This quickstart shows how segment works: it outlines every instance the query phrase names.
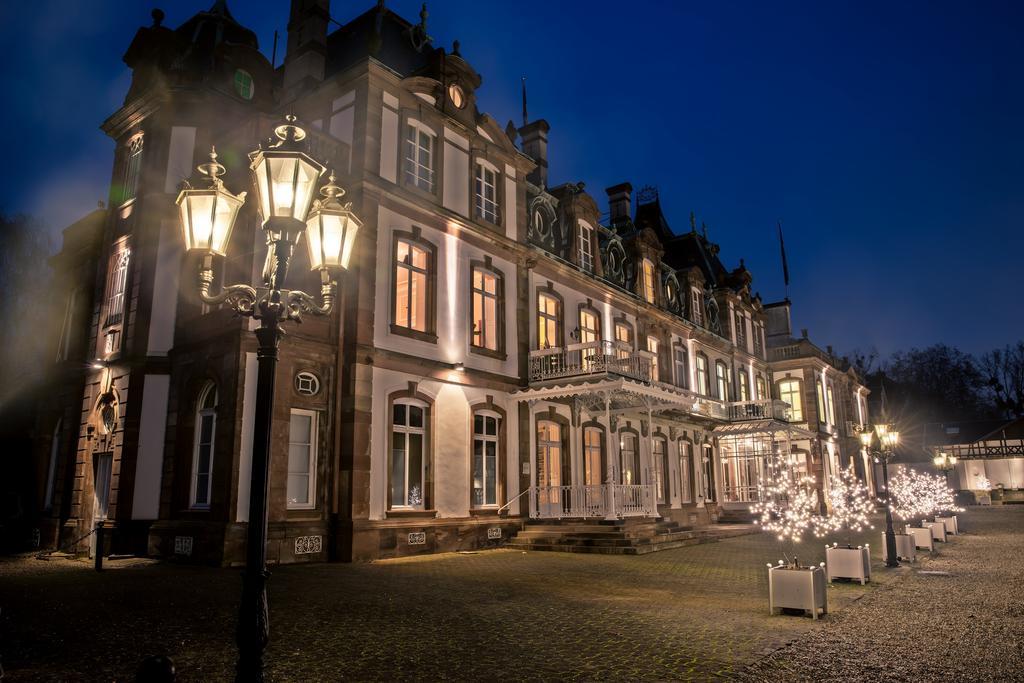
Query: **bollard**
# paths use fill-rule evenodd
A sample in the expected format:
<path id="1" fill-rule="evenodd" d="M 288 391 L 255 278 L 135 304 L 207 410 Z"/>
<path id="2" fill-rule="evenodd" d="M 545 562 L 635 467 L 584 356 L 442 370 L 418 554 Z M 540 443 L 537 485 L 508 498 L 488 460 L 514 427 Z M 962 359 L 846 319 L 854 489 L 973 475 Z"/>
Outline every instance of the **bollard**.
<path id="1" fill-rule="evenodd" d="M 102 571 L 103 557 L 103 533 L 104 529 L 102 521 L 95 526 L 95 553 L 94 557 L 95 563 L 95 570 L 98 572 Z"/>

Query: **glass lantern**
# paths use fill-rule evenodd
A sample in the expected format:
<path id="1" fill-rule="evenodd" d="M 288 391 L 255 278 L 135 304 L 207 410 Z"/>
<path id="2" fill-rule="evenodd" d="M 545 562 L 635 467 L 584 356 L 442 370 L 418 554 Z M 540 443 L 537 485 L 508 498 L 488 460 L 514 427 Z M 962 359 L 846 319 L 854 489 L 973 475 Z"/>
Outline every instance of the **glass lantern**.
<path id="1" fill-rule="evenodd" d="M 342 204 L 339 199 L 344 194 L 344 190 L 335 184 L 335 177 L 332 173 L 326 186 L 321 189 L 323 199 L 317 200 L 306 222 L 306 233 L 311 269 L 348 268 L 356 235 L 362 223 L 351 210 L 351 202 Z"/>
<path id="2" fill-rule="evenodd" d="M 305 221 L 311 205 L 317 183 L 326 168 L 299 149 L 299 145 L 306 137 L 306 132 L 295 123 L 296 117 L 288 114 L 285 123 L 275 128 L 274 134 L 278 139 L 277 143 L 266 149 L 260 149 L 250 154 L 251 166 L 254 177 L 263 225 L 272 219 L 291 219 L 301 223 Z"/>
<path id="3" fill-rule="evenodd" d="M 239 210 L 245 201 L 246 192 L 235 195 L 227 191 L 219 177 L 225 173 L 224 167 L 218 163 L 215 148 L 211 148 L 210 161 L 197 167 L 198 172 L 210 179 L 210 187 L 203 189 L 194 189 L 188 186 L 180 192 L 176 200 L 178 206 L 186 249 L 197 250 L 224 256 L 231 232 Z"/>

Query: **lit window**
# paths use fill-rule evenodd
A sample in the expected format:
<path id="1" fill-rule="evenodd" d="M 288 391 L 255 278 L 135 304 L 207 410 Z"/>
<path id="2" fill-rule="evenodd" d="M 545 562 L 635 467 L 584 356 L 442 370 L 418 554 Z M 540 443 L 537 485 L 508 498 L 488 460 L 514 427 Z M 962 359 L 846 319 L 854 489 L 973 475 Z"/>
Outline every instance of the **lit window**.
<path id="1" fill-rule="evenodd" d="M 234 87 L 237 94 L 245 100 L 252 100 L 254 93 L 253 77 L 246 71 L 238 68 L 234 75 Z"/>
<path id="2" fill-rule="evenodd" d="M 593 241 L 593 228 L 587 224 L 579 221 L 578 238 L 578 260 L 580 268 L 586 272 L 593 272 L 594 268 Z"/>
<path id="3" fill-rule="evenodd" d="M 760 374 L 756 376 L 756 398 L 759 400 L 763 400 L 767 398 L 766 382 L 764 377 Z"/>
<path id="4" fill-rule="evenodd" d="M 498 224 L 498 201 L 497 196 L 498 174 L 494 167 L 477 162 L 476 169 L 475 189 L 476 203 L 476 213 L 477 217 L 494 224 Z"/>
<path id="5" fill-rule="evenodd" d="M 615 322 L 616 357 L 621 360 L 628 359 L 633 352 L 632 328 L 628 323 L 620 322 Z"/>
<path id="6" fill-rule="evenodd" d="M 640 483 L 640 473 L 639 454 L 637 450 L 637 439 L 635 434 L 628 432 L 623 432 L 621 438 L 620 446 L 621 462 L 621 480 L 623 485 L 636 485 Z"/>
<path id="7" fill-rule="evenodd" d="M 654 264 L 648 259 L 642 259 L 643 294 L 644 300 L 653 304 L 655 301 L 655 291 L 654 282 L 655 278 L 654 271 Z"/>
<path id="8" fill-rule="evenodd" d="M 688 388 L 689 382 L 687 362 L 688 356 L 686 348 L 682 346 L 675 346 L 673 353 L 675 381 L 676 386 L 684 388 Z"/>
<path id="9" fill-rule="evenodd" d="M 430 252 L 420 245 L 410 241 L 399 239 L 396 244 L 395 279 L 395 325 L 417 331 L 426 332 L 428 328 L 428 313 L 427 306 L 431 264 Z"/>
<path id="10" fill-rule="evenodd" d="M 475 507 L 497 505 L 497 466 L 499 461 L 498 450 L 499 438 L 498 433 L 500 418 L 497 414 L 489 412 L 476 412 L 473 419 L 473 479 L 472 502 Z"/>
<path id="11" fill-rule="evenodd" d="M 652 455 L 654 467 L 654 476 L 656 489 L 657 503 L 662 504 L 668 503 L 670 499 L 668 472 L 668 467 L 666 441 L 662 438 L 655 438 L 652 442 Z"/>
<path id="12" fill-rule="evenodd" d="M 407 126 L 407 131 L 405 149 L 405 178 L 407 184 L 428 192 L 434 192 L 434 153 L 436 137 L 433 133 L 421 125 L 410 122 Z"/>
<path id="13" fill-rule="evenodd" d="M 827 410 L 828 420 L 830 424 L 835 424 L 835 408 L 833 388 L 831 385 L 827 387 Z"/>
<path id="14" fill-rule="evenodd" d="M 656 337 L 648 336 L 647 339 L 647 351 L 654 355 L 651 359 L 651 379 L 654 381 L 660 381 L 659 356 L 659 341 Z"/>
<path id="15" fill-rule="evenodd" d="M 407 507 L 415 509 L 423 509 L 425 500 L 424 481 L 426 438 L 426 406 L 419 402 L 408 400 L 394 402 L 392 414 L 392 424 L 390 501 L 391 507 Z"/>
<path id="16" fill-rule="evenodd" d="M 724 362 L 718 361 L 716 364 L 716 380 L 717 396 L 721 401 L 729 401 L 728 378 L 728 369 Z"/>
<path id="17" fill-rule="evenodd" d="M 287 508 L 292 509 L 312 509 L 315 505 L 315 477 L 317 457 L 317 416 L 315 412 L 307 410 L 292 409 L 290 417 L 287 486 Z"/>
<path id="18" fill-rule="evenodd" d="M 127 281 L 127 274 L 131 253 L 128 247 L 124 246 L 111 256 L 107 282 L 106 312 L 105 327 L 118 324 L 123 320 L 125 294 Z"/>
<path id="19" fill-rule="evenodd" d="M 779 399 L 791 406 L 791 419 L 795 422 L 799 422 L 803 421 L 801 388 L 799 380 L 791 379 L 784 379 L 778 383 Z"/>
<path id="20" fill-rule="evenodd" d="M 825 396 L 823 386 L 821 380 L 816 380 L 817 400 L 817 410 L 819 422 L 826 423 L 827 420 Z"/>
<path id="21" fill-rule="evenodd" d="M 191 507 L 202 509 L 209 508 L 211 495 L 217 396 L 216 387 L 211 383 L 207 383 L 200 394 L 197 403 L 193 456 Z"/>
<path id="22" fill-rule="evenodd" d="M 706 396 L 710 396 L 709 371 L 708 358 L 703 354 L 698 353 L 696 359 L 696 374 L 697 390 L 699 394 Z"/>
<path id="23" fill-rule="evenodd" d="M 538 332 L 538 349 L 546 349 L 560 346 L 560 328 L 561 320 L 560 301 L 553 296 L 541 292 L 538 296 L 538 316 L 537 320 Z"/>
<path id="24" fill-rule="evenodd" d="M 585 484 L 591 486 L 601 485 L 604 479 L 602 460 L 602 430 L 597 427 L 585 427 L 584 432 L 584 458 Z"/>
<path id="25" fill-rule="evenodd" d="M 494 272 L 474 267 L 472 271 L 472 346 L 483 349 L 494 350 L 499 350 L 499 329 L 501 329 L 501 322 L 499 314 L 500 288 L 501 279 Z"/>
<path id="26" fill-rule="evenodd" d="M 750 393 L 749 378 L 746 372 L 743 368 L 740 368 L 738 375 L 739 395 L 739 401 L 750 401 Z"/>
<path id="27" fill-rule="evenodd" d="M 580 343 L 594 343 L 600 341 L 600 327 L 599 318 L 595 311 L 588 309 L 581 309 L 579 315 Z"/>

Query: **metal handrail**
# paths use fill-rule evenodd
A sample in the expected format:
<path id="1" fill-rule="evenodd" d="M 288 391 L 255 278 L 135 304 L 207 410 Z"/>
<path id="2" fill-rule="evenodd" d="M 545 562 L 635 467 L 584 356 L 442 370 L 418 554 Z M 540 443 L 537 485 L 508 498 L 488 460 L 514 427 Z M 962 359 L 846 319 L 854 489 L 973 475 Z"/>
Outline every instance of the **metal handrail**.
<path id="1" fill-rule="evenodd" d="M 531 488 L 527 487 L 519 494 L 502 506 L 497 509 L 496 514 L 500 514 L 504 509 L 509 508 L 511 504 L 523 496 L 529 493 L 530 489 Z"/>

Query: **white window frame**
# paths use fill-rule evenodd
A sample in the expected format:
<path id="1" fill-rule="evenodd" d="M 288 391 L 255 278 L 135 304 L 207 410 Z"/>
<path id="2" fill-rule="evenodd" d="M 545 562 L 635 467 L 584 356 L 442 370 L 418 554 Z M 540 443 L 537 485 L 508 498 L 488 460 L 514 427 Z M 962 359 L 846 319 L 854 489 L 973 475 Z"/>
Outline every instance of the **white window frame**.
<path id="1" fill-rule="evenodd" d="M 685 504 L 692 503 L 693 494 L 691 488 L 691 484 L 693 473 L 692 445 L 687 441 L 679 439 L 678 444 L 679 469 L 680 503 Z"/>
<path id="2" fill-rule="evenodd" d="M 642 269 L 642 288 L 644 300 L 650 304 L 654 304 L 656 300 L 655 277 L 654 263 L 650 259 L 644 258 L 641 263 Z"/>
<path id="3" fill-rule="evenodd" d="M 211 382 L 204 385 L 198 396 L 196 407 L 193 446 L 193 455 L 190 482 L 190 509 L 209 510 L 212 493 L 212 478 L 215 456 L 217 404 L 218 398 L 216 385 Z M 208 468 L 205 473 L 206 477 L 206 489 L 205 502 L 198 502 L 197 494 L 199 483 L 199 463 L 203 420 L 208 417 L 211 421 L 209 448 Z M 212 407 L 204 408 L 207 403 L 207 399 L 212 396 Z"/>
<path id="4" fill-rule="evenodd" d="M 405 434 L 404 475 L 403 504 L 395 504 L 391 502 L 394 478 L 390 475 L 387 484 L 387 498 L 390 509 L 419 510 L 426 509 L 426 476 L 427 460 L 430 447 L 428 440 L 430 435 L 428 430 L 429 406 L 421 400 L 410 398 L 399 398 L 392 402 L 391 413 L 388 418 L 390 428 L 388 433 L 387 450 L 389 461 L 394 457 L 393 450 L 394 433 L 399 432 Z M 409 504 L 409 441 L 407 437 L 411 434 L 421 434 L 420 475 L 420 502 L 417 506 Z M 417 407 L 422 410 L 423 419 L 421 427 L 409 426 L 409 406 Z M 397 404 L 406 406 L 406 424 L 397 426 L 394 422 L 394 408 Z"/>
<path id="5" fill-rule="evenodd" d="M 593 227 L 581 219 L 578 223 L 578 259 L 580 268 L 585 272 L 590 273 L 594 272 L 593 236 L 594 232 Z"/>
<path id="6" fill-rule="evenodd" d="M 778 381 L 779 399 L 789 404 L 791 408 L 791 417 L 794 422 L 802 422 L 804 417 L 802 387 L 802 383 L 798 378 L 786 377 Z M 796 396 L 797 400 L 797 405 L 786 398 Z M 790 384 L 794 385 L 795 389 L 789 389 Z M 784 384 L 788 390 L 784 392 L 783 388 Z"/>
<path id="7" fill-rule="evenodd" d="M 681 388 L 689 389 L 689 362 L 688 351 L 686 347 L 681 345 L 677 345 L 673 347 L 672 355 L 675 385 Z"/>
<path id="8" fill-rule="evenodd" d="M 651 379 L 654 381 L 661 381 L 661 369 L 659 364 L 660 346 L 660 340 L 655 336 L 648 335 L 646 339 L 646 350 L 652 354 L 651 363 Z"/>
<path id="9" fill-rule="evenodd" d="M 476 162 L 474 189 L 476 217 L 483 220 L 496 225 L 500 224 L 500 213 L 499 192 L 501 173 L 494 165 L 479 158 Z M 487 175 L 491 176 L 489 183 Z"/>
<path id="10" fill-rule="evenodd" d="M 308 475 L 307 502 L 294 502 L 287 499 L 287 509 L 296 509 L 303 510 L 316 509 L 316 474 L 318 458 L 318 420 L 319 416 L 317 411 L 295 408 L 291 408 L 289 418 L 293 415 L 298 415 L 310 418 L 310 442 L 300 444 L 308 446 L 307 465 L 307 472 L 292 471 L 291 451 L 292 445 L 300 445 L 292 440 L 291 430 L 289 428 L 288 445 L 288 471 L 286 475 L 290 478 L 293 474 L 300 475 Z M 286 483 L 286 499 L 287 495 L 287 481 Z"/>
<path id="11" fill-rule="evenodd" d="M 499 492 L 498 488 L 499 480 L 498 474 L 499 466 L 502 457 L 500 436 L 502 428 L 502 419 L 499 413 L 489 410 L 477 410 L 472 413 L 473 423 L 472 427 L 473 447 L 471 458 L 475 457 L 476 442 L 483 442 L 481 466 L 483 470 L 482 475 L 483 488 L 486 497 L 487 483 L 487 475 L 492 474 L 494 482 L 494 502 L 477 502 L 471 499 L 471 509 L 477 509 L 496 508 L 499 503 L 498 498 Z M 484 433 L 477 433 L 475 424 L 477 415 L 485 418 L 484 425 L 487 417 L 495 420 L 495 435 L 486 435 L 486 427 Z M 486 443 L 493 443 L 495 454 L 493 472 L 488 473 L 486 462 Z M 471 462 L 471 475 L 475 482 L 475 458 Z M 472 486 L 469 494 L 474 495 L 474 490 Z"/>
<path id="12" fill-rule="evenodd" d="M 120 324 L 124 321 L 125 299 L 128 270 L 131 258 L 131 249 L 126 243 L 122 243 L 118 249 L 110 257 L 105 301 L 106 309 L 104 327 Z"/>
<path id="13" fill-rule="evenodd" d="M 472 329 L 470 337 L 470 345 L 474 348 L 499 352 L 504 331 L 502 324 L 502 301 L 503 277 L 498 271 L 479 265 L 475 265 L 471 268 L 470 275 Z M 487 335 L 488 322 L 486 314 L 488 300 L 494 300 L 494 332 L 493 339 Z M 494 292 L 488 292 L 486 286 L 486 280 L 489 276 L 494 282 Z M 475 279 L 478 272 L 481 276 L 481 284 L 478 289 Z M 482 323 L 477 330 L 477 322 Z M 480 310 L 476 309 L 479 300 Z"/>
<path id="14" fill-rule="evenodd" d="M 701 353 L 697 353 L 695 361 L 695 374 L 697 386 L 695 388 L 698 394 L 705 396 L 711 396 L 710 367 L 710 360 L 708 356 Z"/>
<path id="15" fill-rule="evenodd" d="M 435 131 L 418 120 L 410 118 L 406 122 L 406 133 L 403 143 L 403 174 L 404 184 L 432 194 L 436 191 L 436 168 L 438 141 L 438 136 Z M 427 149 L 423 147 L 421 135 L 426 135 L 430 141 Z"/>
<path id="16" fill-rule="evenodd" d="M 699 326 L 703 326 L 704 315 L 703 308 L 703 297 L 701 292 L 696 288 L 691 288 L 691 322 Z"/>

